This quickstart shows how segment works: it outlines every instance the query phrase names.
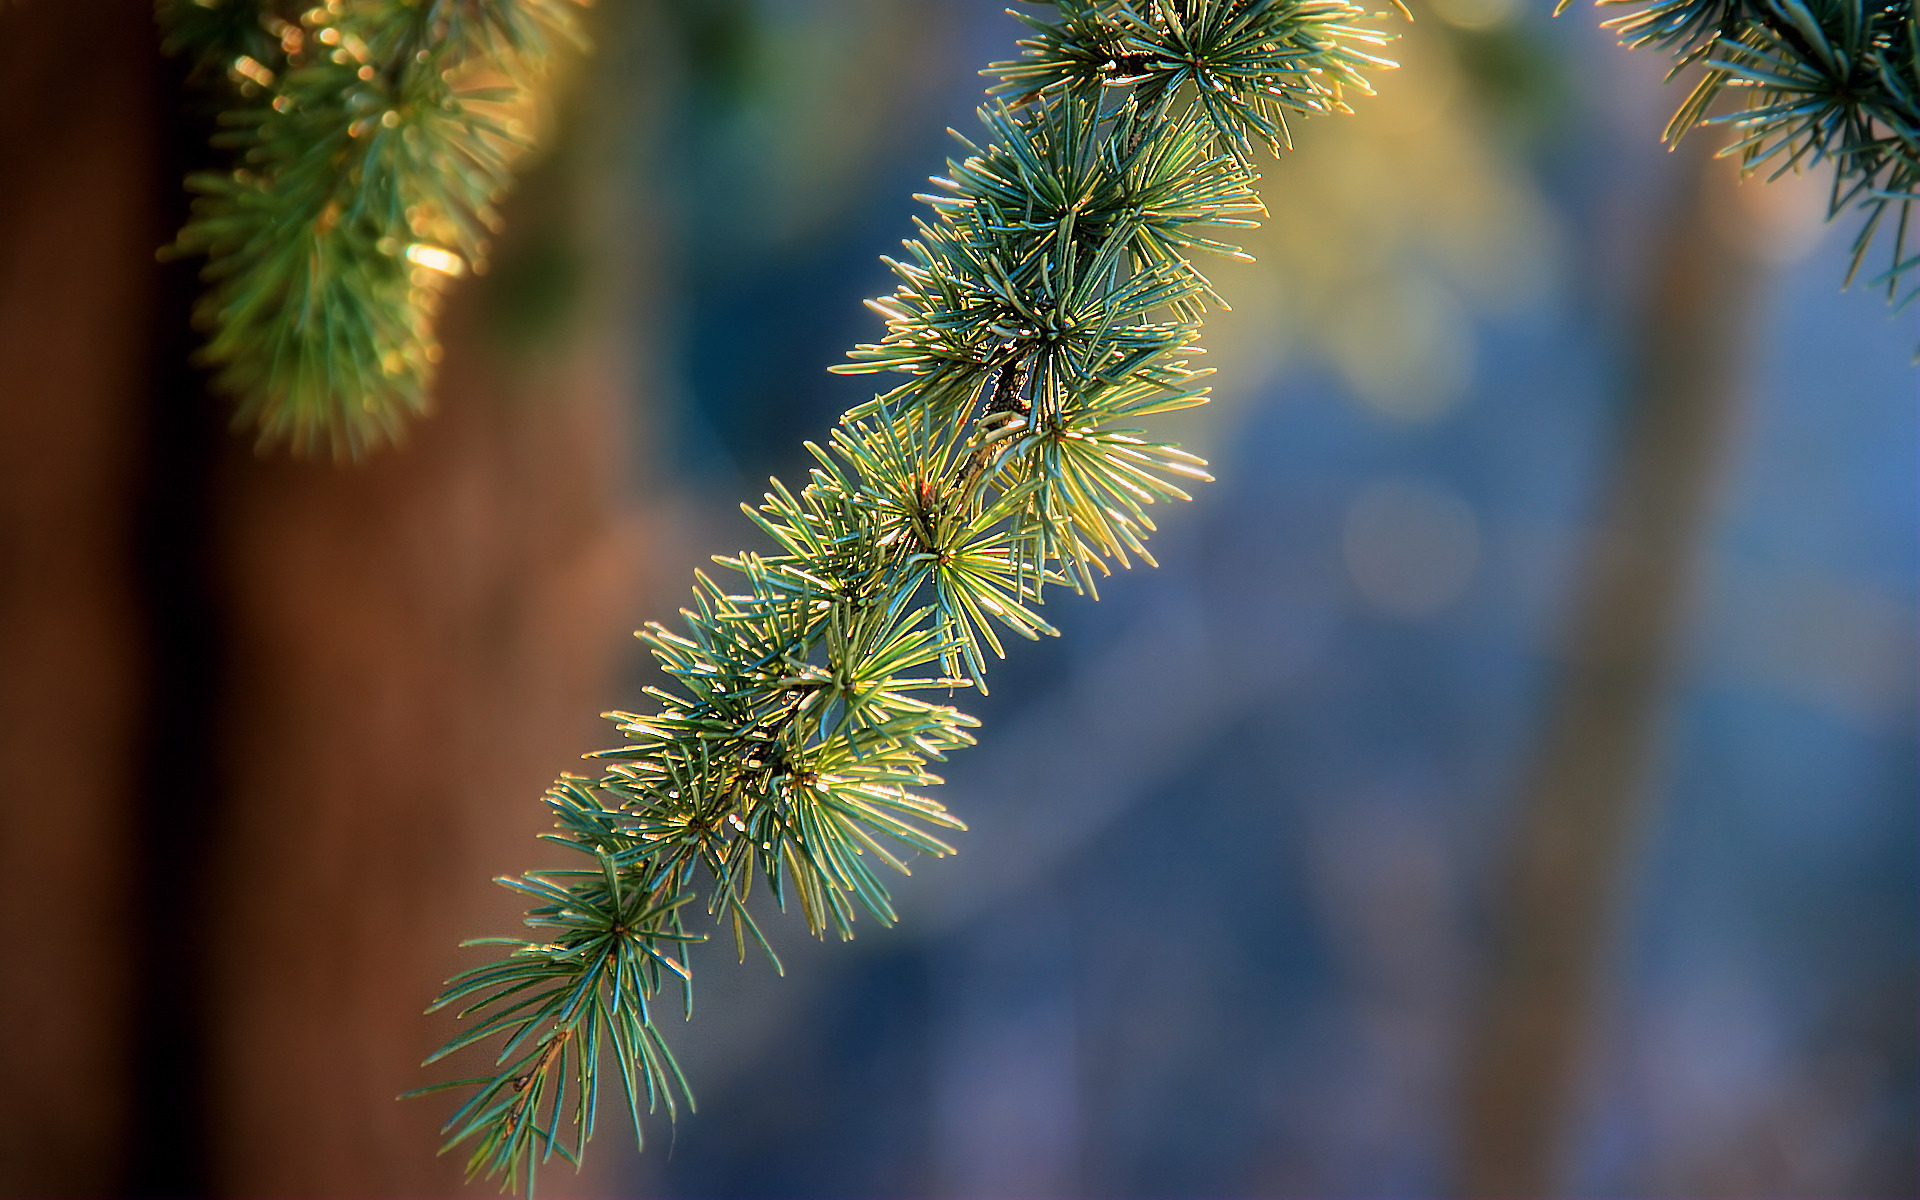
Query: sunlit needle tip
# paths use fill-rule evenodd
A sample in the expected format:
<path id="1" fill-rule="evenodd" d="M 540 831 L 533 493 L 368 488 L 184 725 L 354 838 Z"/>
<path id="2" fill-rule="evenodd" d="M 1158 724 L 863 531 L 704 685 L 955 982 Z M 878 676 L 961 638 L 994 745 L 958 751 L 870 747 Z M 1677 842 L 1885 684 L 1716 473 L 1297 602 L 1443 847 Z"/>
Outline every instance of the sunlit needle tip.
<path id="1" fill-rule="evenodd" d="M 463 275 L 466 269 L 465 261 L 457 254 L 442 248 L 420 243 L 412 243 L 405 248 L 404 257 L 416 265 L 455 277 Z"/>

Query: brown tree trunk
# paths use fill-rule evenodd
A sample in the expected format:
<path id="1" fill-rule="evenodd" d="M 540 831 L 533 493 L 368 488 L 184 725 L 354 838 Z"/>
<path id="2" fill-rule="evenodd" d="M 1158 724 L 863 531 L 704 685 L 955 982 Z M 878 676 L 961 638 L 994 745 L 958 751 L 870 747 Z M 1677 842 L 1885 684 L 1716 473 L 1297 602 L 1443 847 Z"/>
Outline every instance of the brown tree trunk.
<path id="1" fill-rule="evenodd" d="M 447 1097 L 396 1104 L 396 1094 L 435 1078 L 416 1065 L 451 1029 L 420 1011 L 446 976 L 475 961 L 458 939 L 517 930 L 520 904 L 486 880 L 536 860 L 543 786 L 609 735 L 595 715 L 619 699 L 645 537 L 629 488 L 623 323 L 600 279 L 578 307 L 601 319 L 526 354 L 503 342 L 480 283 L 453 298 L 437 415 L 416 425 L 409 446 L 353 468 L 255 455 L 184 365 L 191 268 L 155 265 L 182 195 L 172 142 L 179 91 L 158 58 L 149 0 L 28 0 L 0 8 L 0 570 L 0 931 L 8 958 L 0 988 L 0 1194 L 433 1195 L 461 1190 L 461 1156 L 435 1157 Z M 507 215 L 520 226 L 571 220 L 575 196 L 564 170 Z"/>
<path id="2" fill-rule="evenodd" d="M 1474 1034 L 1466 1049 L 1458 1191 L 1469 1197 L 1539 1198 L 1559 1194 L 1582 1060 L 1594 1025 L 1597 979 L 1623 893 L 1674 647 L 1685 613 L 1689 582 L 1732 420 L 1754 270 L 1725 233 L 1734 217 L 1732 164 L 1711 158 L 1710 135 L 1697 134 L 1681 148 L 1687 171 L 1652 252 L 1652 276 L 1614 466 L 1589 545 L 1558 683 L 1527 792 L 1522 799 Z"/>
<path id="3" fill-rule="evenodd" d="M 457 1161 L 432 1155 L 447 1097 L 395 1106 L 395 1095 L 430 1080 L 417 1066 L 450 1029 L 418 1014 L 445 977 L 477 960 L 455 948 L 460 938 L 514 932 L 521 904 L 486 880 L 527 866 L 548 819 L 536 801 L 545 785 L 608 735 L 595 714 L 613 705 L 630 641 L 624 601 L 635 594 L 635 541 L 619 517 L 619 422 L 609 390 L 579 376 L 536 396 L 487 352 L 470 303 L 450 337 L 442 411 L 417 429 L 409 448 L 354 470 L 229 453 L 220 467 L 218 541 L 228 660 L 219 731 L 227 810 L 213 851 L 210 1009 L 216 1187 L 225 1195 L 441 1194 L 458 1182 Z"/>
<path id="4" fill-rule="evenodd" d="M 156 283 L 158 124 L 150 114 L 155 75 L 146 0 L 71 0 L 0 8 L 0 440 L 0 947 L 0 1026 L 8 1042 L 0 1067 L 0 1195 L 104 1194 L 113 1188 L 129 1117 L 134 853 L 128 820 L 143 744 L 143 709 L 151 693 L 143 662 L 136 545 L 144 412 Z"/>

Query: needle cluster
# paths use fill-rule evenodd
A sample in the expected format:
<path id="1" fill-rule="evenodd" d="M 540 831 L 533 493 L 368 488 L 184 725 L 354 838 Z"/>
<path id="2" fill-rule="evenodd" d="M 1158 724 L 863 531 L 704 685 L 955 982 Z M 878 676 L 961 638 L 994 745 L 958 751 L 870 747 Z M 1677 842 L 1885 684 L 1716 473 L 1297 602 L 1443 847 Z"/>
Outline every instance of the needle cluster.
<path id="1" fill-rule="evenodd" d="M 159 0 L 159 15 L 169 50 L 191 54 L 203 79 L 231 89 L 216 144 L 232 153 L 232 169 L 197 173 L 186 181 L 198 197 L 172 251 L 205 257 L 206 290 L 195 312 L 207 335 L 202 360 L 216 369 L 215 385 L 239 401 L 238 423 L 256 427 L 261 442 L 350 457 L 400 436 L 407 418 L 422 411 L 439 351 L 433 320 L 443 285 L 468 271 L 483 272 L 513 160 L 528 141 L 529 96 L 559 50 L 576 41 L 576 0 L 329 0 L 303 8 L 270 0 Z"/>
<path id="2" fill-rule="evenodd" d="M 972 742 L 976 721 L 946 702 L 957 690 L 980 688 L 1006 637 L 1052 633 L 1038 611 L 1048 586 L 1090 593 L 1113 566 L 1147 561 L 1153 507 L 1207 476 L 1201 461 L 1139 429 L 1140 420 L 1205 400 L 1196 337 L 1213 289 L 1191 260 L 1196 251 L 1244 258 L 1218 236 L 1264 215 L 1254 189 L 1254 146 L 1284 147 L 1290 118 L 1343 110 L 1383 39 L 1346 0 L 1058 0 L 1045 16 L 1020 15 L 1032 29 L 1017 60 L 995 64 L 981 142 L 963 139 L 893 266 L 899 286 L 870 305 L 887 321 L 883 338 L 854 350 L 842 372 L 892 374 L 898 382 L 842 417 L 797 490 L 778 482 L 748 514 L 770 540 L 764 549 L 716 559 L 727 583 L 700 574 L 679 630 L 653 624 L 642 633 L 672 684 L 651 690 L 653 712 L 611 714 L 626 737 L 597 778 L 563 777 L 546 796 L 558 822 L 552 839 L 580 855 L 581 866 L 502 881 L 533 899 L 531 939 L 497 942 L 505 956 L 456 977 L 438 1002 L 474 1023 L 439 1054 L 498 1040 L 486 1074 L 440 1086 L 473 1089 L 446 1127 L 449 1147 L 472 1142 L 469 1170 L 532 1186 L 535 1165 L 553 1154 L 574 1161 L 593 1131 L 595 1105 L 609 1062 L 638 1138 L 642 1111 L 692 1102 L 657 1026 L 660 989 L 676 985 L 690 1005 L 686 915 L 701 898 L 744 956 L 749 940 L 774 957 L 747 904 L 756 885 L 783 911 L 796 904 L 811 933 L 851 936 L 857 911 L 895 919 L 878 867 L 904 872 L 915 855 L 945 855 L 962 824 L 926 794 L 934 763 Z"/>
<path id="3" fill-rule="evenodd" d="M 1729 125 L 1735 137 L 1724 153 L 1738 155 L 1745 171 L 1777 176 L 1831 162 L 1834 168 L 1828 216 L 1858 207 L 1865 217 L 1853 244 L 1847 282 L 1855 281 L 1876 240 L 1890 247 L 1886 266 L 1867 282 L 1886 287 L 1889 301 L 1903 307 L 1920 294 L 1920 284 L 1901 290 L 1920 257 L 1909 242 L 1920 181 L 1920 33 L 1914 26 L 1912 0 L 1658 0 L 1605 24 L 1630 45 L 1665 50 L 1675 57 L 1674 72 L 1698 66 L 1699 79 L 1668 125 L 1665 136 L 1672 142 L 1697 125 Z M 1730 92 L 1742 101 L 1733 111 L 1709 115 L 1716 99 Z M 1637 4 L 1640 0 L 1598 0 L 1603 4 Z"/>

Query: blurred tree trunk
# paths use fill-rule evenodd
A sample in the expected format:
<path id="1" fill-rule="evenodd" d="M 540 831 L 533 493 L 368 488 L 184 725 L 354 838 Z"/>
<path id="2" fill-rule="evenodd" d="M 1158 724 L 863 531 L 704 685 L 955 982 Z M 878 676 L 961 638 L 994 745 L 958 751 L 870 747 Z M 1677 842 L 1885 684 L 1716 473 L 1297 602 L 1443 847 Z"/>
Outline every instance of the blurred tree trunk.
<path id="1" fill-rule="evenodd" d="M 73 0 L 11 6 L 0 17 L 0 425 L 0 927 L 8 958 L 0 983 L 0 1025 L 8 1042 L 0 1067 L 0 1193 L 44 1195 L 110 1193 L 129 1118 L 135 848 L 128 833 L 152 681 L 145 669 L 136 548 L 146 381 L 157 291 L 152 251 L 160 233 L 155 186 L 160 130 L 151 108 L 156 78 L 146 0 Z"/>
<path id="2" fill-rule="evenodd" d="M 645 540 L 628 473 L 626 311 L 602 256 L 575 307 L 594 316 L 532 344 L 511 335 L 481 280 L 453 297 L 437 415 L 416 425 L 410 446 L 355 467 L 255 456 L 185 364 L 192 264 L 158 267 L 153 254 L 181 213 L 180 158 L 203 144 L 205 129 L 178 129 L 178 73 L 159 62 L 149 0 L 27 0 L 0 11 L 0 429 L 0 922 L 10 954 L 0 1005 L 9 1045 L 0 1102 L 0 1194 L 431 1195 L 460 1189 L 460 1156 L 435 1157 L 446 1098 L 395 1104 L 395 1094 L 429 1079 L 416 1065 L 448 1032 L 447 1018 L 420 1015 L 442 978 L 470 962 L 458 939 L 517 929 L 519 904 L 485 880 L 529 865 L 544 784 L 607 736 L 594 715 L 618 698 Z M 509 211 L 513 239 L 565 236 L 583 201 L 565 164 L 548 168 Z"/>
<path id="3" fill-rule="evenodd" d="M 217 732 L 226 808 L 209 855 L 211 964 L 207 1002 L 216 1188 L 221 1194 L 332 1195 L 443 1193 L 457 1178 L 457 1161 L 431 1155 L 448 1098 L 394 1105 L 394 1096 L 429 1079 L 416 1065 L 449 1031 L 417 1015 L 443 979 L 472 960 L 454 949 L 459 938 L 514 931 L 520 906 L 486 879 L 524 867 L 547 820 L 535 800 L 552 777 L 606 737 L 594 715 L 613 704 L 629 641 L 623 603 L 636 594 L 634 540 L 619 518 L 621 427 L 607 380 L 582 370 L 535 396 L 481 344 L 471 302 L 448 331 L 442 412 L 419 427 L 409 448 L 352 471 L 228 452 L 218 467 L 216 533 L 225 671 Z"/>
<path id="4" fill-rule="evenodd" d="M 1574 614 L 1531 778 L 1516 818 L 1475 1027 L 1466 1049 L 1458 1191 L 1469 1197 L 1545 1197 L 1560 1194 L 1585 1051 L 1591 1047 L 1599 998 L 1595 992 L 1631 871 L 1633 845 L 1667 694 L 1672 654 L 1685 620 L 1690 581 L 1733 419 L 1755 270 L 1727 232 L 1737 221 L 1732 164 L 1712 158 L 1712 134 L 1703 130 L 1681 145 L 1682 179 L 1651 249 L 1648 291 L 1613 464 L 1574 596 Z"/>

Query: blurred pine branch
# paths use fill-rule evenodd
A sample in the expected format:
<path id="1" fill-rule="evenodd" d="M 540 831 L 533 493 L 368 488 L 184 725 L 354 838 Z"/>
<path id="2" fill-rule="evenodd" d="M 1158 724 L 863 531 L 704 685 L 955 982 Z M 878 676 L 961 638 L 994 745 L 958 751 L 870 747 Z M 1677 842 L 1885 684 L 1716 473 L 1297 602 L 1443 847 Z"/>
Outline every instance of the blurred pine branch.
<path id="1" fill-rule="evenodd" d="M 1846 282 L 1854 283 L 1877 240 L 1887 246 L 1885 267 L 1868 275 L 1870 285 L 1885 285 L 1889 301 L 1902 309 L 1920 295 L 1920 283 L 1900 291 L 1920 257 L 1910 242 L 1920 171 L 1920 32 L 1914 25 L 1912 0 L 1660 0 L 1605 22 L 1629 46 L 1662 50 L 1674 57 L 1673 75 L 1697 67 L 1699 79 L 1667 125 L 1664 138 L 1673 143 L 1698 126 L 1728 125 L 1734 134 L 1722 153 L 1739 157 L 1743 173 L 1773 177 L 1832 164 L 1828 219 L 1853 207 L 1863 214 Z M 1734 111 L 1713 113 L 1714 102 L 1726 95 L 1739 99 Z M 1636 5 L 1640 0 L 1596 0 L 1601 5 Z"/>
<path id="2" fill-rule="evenodd" d="M 406 420 L 424 411 L 440 350 L 433 323 L 445 283 L 470 271 L 484 272 L 515 158 L 527 147 L 535 92 L 560 52 L 579 43 L 576 0 L 333 0 L 306 8 L 264 0 L 158 0 L 167 49 L 191 56 L 202 82 L 229 89 L 216 144 L 234 155 L 231 171 L 197 173 L 186 181 L 199 197 L 171 252 L 204 256 L 207 288 L 195 314 L 208 336 L 201 357 L 216 370 L 215 385 L 239 401 L 238 422 L 255 427 L 261 442 L 348 458 L 401 437 Z"/>

